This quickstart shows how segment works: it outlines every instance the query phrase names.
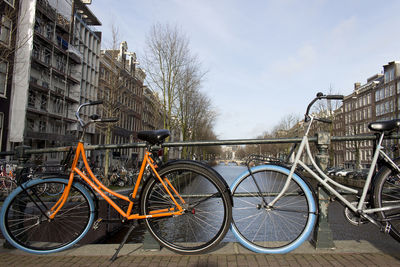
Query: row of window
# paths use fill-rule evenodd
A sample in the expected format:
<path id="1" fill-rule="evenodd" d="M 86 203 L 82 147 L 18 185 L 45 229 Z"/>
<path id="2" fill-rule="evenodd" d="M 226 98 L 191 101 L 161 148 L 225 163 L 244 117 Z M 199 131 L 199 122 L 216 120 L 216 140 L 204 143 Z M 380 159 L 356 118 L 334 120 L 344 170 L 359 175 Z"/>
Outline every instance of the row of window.
<path id="1" fill-rule="evenodd" d="M 361 161 L 370 161 L 371 159 L 372 154 L 372 150 L 370 149 L 360 149 L 359 152 L 359 156 Z M 345 160 L 346 161 L 355 162 L 357 154 L 350 151 L 346 151 Z"/>
<path id="2" fill-rule="evenodd" d="M 395 110 L 395 104 L 393 99 L 382 103 L 376 104 L 375 108 L 376 112 L 376 116 L 381 116 L 389 113 L 393 113 Z"/>
<path id="3" fill-rule="evenodd" d="M 377 90 L 376 89 L 375 96 L 375 101 L 379 101 L 392 96 L 395 94 L 395 86 L 393 85 L 389 85 L 391 86 L 386 86 Z"/>
<path id="4" fill-rule="evenodd" d="M 100 45 L 100 41 L 89 28 L 88 30 L 79 18 L 75 24 L 74 34 L 74 38 L 81 41 L 82 43 L 86 44 L 87 48 L 88 48 L 95 53 L 99 54 Z"/>
<path id="5" fill-rule="evenodd" d="M 369 93 L 362 96 L 358 96 L 355 100 L 347 102 L 344 104 L 344 108 L 345 112 L 349 112 L 355 109 L 357 109 L 365 106 L 371 104 L 371 93 Z"/>
<path id="6" fill-rule="evenodd" d="M 50 120 L 46 120 L 46 118 L 35 119 L 31 118 L 27 118 L 26 123 L 26 129 L 29 131 L 34 132 L 47 133 L 58 134 L 62 135 L 66 134 L 67 127 L 66 124 L 61 122 L 62 121 Z"/>
<path id="7" fill-rule="evenodd" d="M 49 96 L 46 94 L 41 94 L 30 90 L 28 94 L 28 106 L 32 108 L 52 113 L 58 115 L 66 117 L 68 116 L 68 110 L 69 104 L 62 99 L 58 97 L 51 96 L 49 101 Z"/>
<path id="8" fill-rule="evenodd" d="M 357 110 L 350 113 L 345 114 L 345 124 L 349 124 L 353 122 L 356 122 L 364 120 L 370 120 L 368 119 L 372 118 L 372 113 L 371 108 L 370 106 L 362 109 Z"/>

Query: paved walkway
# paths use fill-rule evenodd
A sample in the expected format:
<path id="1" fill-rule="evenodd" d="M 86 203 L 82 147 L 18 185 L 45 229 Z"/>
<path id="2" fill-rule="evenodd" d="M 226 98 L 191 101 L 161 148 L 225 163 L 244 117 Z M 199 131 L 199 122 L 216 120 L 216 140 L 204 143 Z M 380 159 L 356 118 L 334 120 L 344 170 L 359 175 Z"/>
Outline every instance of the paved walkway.
<path id="1" fill-rule="evenodd" d="M 118 258 L 113 262 L 109 261 L 115 250 L 117 244 L 99 245 L 88 245 L 82 246 L 58 253 L 40 256 L 25 253 L 21 251 L 13 249 L 0 249 L 0 266 L 117 266 L 144 266 L 148 267 L 157 266 L 250 266 L 344 266 L 400 266 L 400 252 L 396 255 L 384 253 L 367 241 L 335 241 L 336 249 L 330 250 L 315 249 L 308 243 L 304 244 L 299 248 L 289 254 L 281 255 L 270 255 L 253 253 L 243 248 L 237 243 L 224 243 L 216 250 L 208 254 L 192 256 L 186 256 L 178 255 L 165 249 L 154 251 L 145 251 L 140 244 L 128 244 L 122 249 Z"/>

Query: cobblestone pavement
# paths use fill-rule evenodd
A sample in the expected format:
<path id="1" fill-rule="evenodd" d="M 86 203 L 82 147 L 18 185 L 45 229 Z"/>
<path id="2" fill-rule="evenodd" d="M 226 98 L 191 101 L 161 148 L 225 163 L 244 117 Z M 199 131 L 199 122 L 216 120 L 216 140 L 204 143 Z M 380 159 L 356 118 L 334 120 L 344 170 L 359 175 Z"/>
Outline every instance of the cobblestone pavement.
<path id="1" fill-rule="evenodd" d="M 254 254 L 222 255 L 210 255 L 210 254 L 195 256 L 166 255 L 162 256 L 120 256 L 113 262 L 109 261 L 110 257 L 100 256 L 52 256 L 18 255 L 7 253 L 0 253 L 0 266 L 50 266 L 54 267 L 59 266 L 147 266 L 145 267 L 165 266 L 243 266 L 325 266 L 400 266 L 400 260 L 387 254 L 373 253 L 341 253 L 329 254 L 325 253 L 321 254 L 296 254 L 276 255 Z"/>
<path id="2" fill-rule="evenodd" d="M 335 242 L 335 249 L 315 249 L 308 241 L 287 255 L 269 255 L 252 253 L 235 242 L 229 240 L 211 253 L 197 256 L 184 256 L 175 254 L 165 249 L 154 251 L 145 251 L 141 244 L 126 244 L 116 261 L 111 263 L 110 259 L 118 245 L 114 244 L 93 244 L 80 246 L 55 254 L 40 256 L 25 253 L 19 250 L 2 248 L 3 240 L 0 240 L 0 267 L 23 266 L 140 266 L 152 267 L 157 266 L 248 266 L 346 266 L 400 266 L 400 244 L 389 236 L 381 233 L 373 225 L 364 225 L 357 227 L 351 225 L 345 221 L 342 208 L 336 204 L 332 204 L 330 214 L 330 221 Z"/>

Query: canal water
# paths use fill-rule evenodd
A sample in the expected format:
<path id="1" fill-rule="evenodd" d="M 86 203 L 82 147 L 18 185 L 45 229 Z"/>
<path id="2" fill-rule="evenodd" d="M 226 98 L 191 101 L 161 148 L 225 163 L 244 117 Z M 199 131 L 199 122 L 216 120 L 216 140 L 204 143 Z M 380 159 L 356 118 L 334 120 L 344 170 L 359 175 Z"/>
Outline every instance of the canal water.
<path id="1" fill-rule="evenodd" d="M 238 166 L 232 163 L 227 165 L 223 164 L 218 165 L 213 167 L 226 181 L 228 185 L 231 185 L 234 180 L 237 177 L 246 170 L 246 166 Z M 146 229 L 145 225 L 139 220 L 135 222 L 136 226 L 134 230 L 131 234 L 127 242 L 130 243 L 142 243 Z M 110 243 L 108 244 L 116 243 L 120 243 L 125 235 L 129 228 L 127 226 L 105 238 L 105 242 L 103 239 L 102 243 Z M 235 241 L 235 238 L 231 232 L 229 231 L 225 238 L 223 242 L 231 242 Z"/>

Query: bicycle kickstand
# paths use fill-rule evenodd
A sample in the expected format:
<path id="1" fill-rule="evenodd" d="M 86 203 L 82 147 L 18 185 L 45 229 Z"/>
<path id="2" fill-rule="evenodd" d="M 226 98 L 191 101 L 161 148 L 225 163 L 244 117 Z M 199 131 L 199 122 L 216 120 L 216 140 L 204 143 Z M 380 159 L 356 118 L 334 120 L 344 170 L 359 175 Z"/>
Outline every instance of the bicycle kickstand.
<path id="1" fill-rule="evenodd" d="M 133 223 L 132 223 L 128 231 L 124 237 L 118 248 L 117 247 L 116 251 L 110 260 L 111 262 L 115 261 L 118 256 L 119 253 L 122 248 L 126 242 L 128 238 L 133 230 L 135 226 Z"/>

